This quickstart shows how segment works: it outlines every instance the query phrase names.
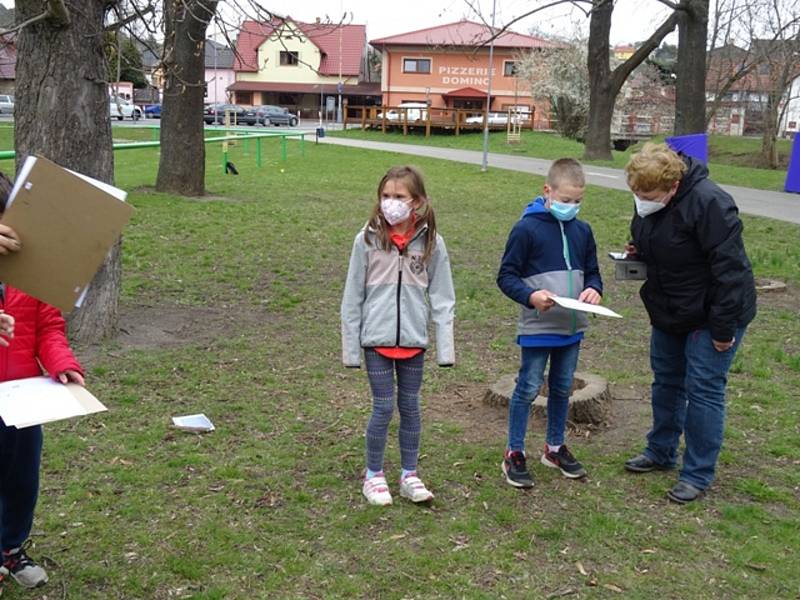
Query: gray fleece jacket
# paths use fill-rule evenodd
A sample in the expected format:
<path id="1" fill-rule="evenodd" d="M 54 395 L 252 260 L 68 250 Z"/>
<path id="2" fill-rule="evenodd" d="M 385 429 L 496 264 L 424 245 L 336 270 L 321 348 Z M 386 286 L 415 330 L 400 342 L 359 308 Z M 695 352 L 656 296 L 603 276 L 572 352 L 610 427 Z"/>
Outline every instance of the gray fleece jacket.
<path id="1" fill-rule="evenodd" d="M 455 363 L 453 322 L 454 318 L 455 296 L 448 254 L 442 236 L 436 235 L 436 246 L 427 264 L 422 263 L 427 226 L 422 226 L 401 253 L 394 244 L 389 252 L 367 243 L 366 238 L 375 239 L 375 232 L 364 227 L 355 237 L 341 306 L 342 346 L 342 359 L 345 366 L 360 367 L 362 347 L 395 347 L 429 348 L 428 325 L 431 317 L 436 329 L 437 362 L 441 365 L 451 365 Z"/>

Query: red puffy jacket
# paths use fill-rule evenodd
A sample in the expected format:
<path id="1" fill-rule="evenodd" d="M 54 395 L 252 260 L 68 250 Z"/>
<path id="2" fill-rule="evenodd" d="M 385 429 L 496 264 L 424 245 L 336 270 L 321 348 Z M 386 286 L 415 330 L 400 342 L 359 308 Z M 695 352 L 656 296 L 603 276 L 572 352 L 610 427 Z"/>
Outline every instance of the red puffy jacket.
<path id="1" fill-rule="evenodd" d="M 28 295 L 10 286 L 5 286 L 5 299 L 0 308 L 15 318 L 14 336 L 7 347 L 0 346 L 0 382 L 43 375 L 42 368 L 52 377 L 66 370 L 73 370 L 83 374 L 83 370 L 70 348 L 65 331 L 65 322 L 59 310 Z"/>

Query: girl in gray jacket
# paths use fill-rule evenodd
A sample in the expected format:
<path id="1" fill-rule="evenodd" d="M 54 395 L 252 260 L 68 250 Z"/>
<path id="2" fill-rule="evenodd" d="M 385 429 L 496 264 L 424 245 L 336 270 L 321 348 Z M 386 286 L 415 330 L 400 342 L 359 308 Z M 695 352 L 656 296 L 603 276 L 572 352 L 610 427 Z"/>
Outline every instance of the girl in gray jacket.
<path id="1" fill-rule="evenodd" d="M 360 367 L 362 348 L 373 399 L 373 411 L 366 430 L 366 469 L 362 492 L 370 504 L 391 505 L 392 499 L 383 470 L 384 451 L 396 396 L 400 415 L 399 442 L 401 457 L 400 495 L 414 502 L 428 502 L 434 497 L 417 475 L 421 423 L 419 404 L 419 392 L 422 381 L 424 351 L 429 347 L 428 327 L 431 317 L 436 329 L 437 361 L 440 366 L 452 366 L 454 362 L 453 326 L 455 297 L 448 255 L 442 238 L 436 231 L 434 213 L 426 193 L 421 173 L 410 166 L 391 168 L 379 183 L 377 200 L 368 223 L 355 237 L 341 307 L 343 362 L 346 367 Z"/>

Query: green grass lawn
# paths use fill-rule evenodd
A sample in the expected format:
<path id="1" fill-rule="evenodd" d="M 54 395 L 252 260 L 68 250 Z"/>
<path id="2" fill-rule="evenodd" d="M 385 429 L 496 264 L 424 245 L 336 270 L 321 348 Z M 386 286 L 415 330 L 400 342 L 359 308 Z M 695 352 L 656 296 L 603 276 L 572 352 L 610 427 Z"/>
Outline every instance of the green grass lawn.
<path id="1" fill-rule="evenodd" d="M 713 178 L 719 183 L 783 192 L 786 176 L 786 167 L 791 148 L 790 140 L 777 140 L 782 168 L 776 171 L 747 166 L 758 163 L 757 157 L 760 147 L 760 139 L 715 135 L 710 135 L 709 140 L 709 169 Z M 563 157 L 582 158 L 584 145 L 552 133 L 527 131 L 522 132 L 520 143 L 509 145 L 506 141 L 506 131 L 489 132 L 489 152 L 547 159 L 555 159 Z M 347 131 L 329 131 L 326 135 L 393 143 L 417 144 L 476 151 L 483 151 L 483 134 L 479 132 L 468 132 L 457 136 L 450 132 L 432 134 L 430 138 L 424 137 L 424 130 L 413 129 L 405 136 L 397 129 L 383 133 L 379 130 L 348 129 Z M 619 168 L 624 167 L 630 157 L 641 145 L 635 145 L 624 152 L 612 151 L 613 161 L 589 161 L 593 164 Z M 663 136 L 656 136 L 653 141 L 663 141 Z"/>
<path id="2" fill-rule="evenodd" d="M 498 469 L 504 445 L 505 412 L 480 401 L 489 383 L 518 368 L 518 351 L 513 342 L 517 308 L 497 290 L 494 280 L 509 228 L 544 181 L 526 174 L 425 159 L 413 160 L 424 170 L 440 229 L 451 255 L 457 295 L 456 368 L 440 369 L 428 358 L 423 393 L 422 474 L 437 498 L 429 508 L 400 501 L 385 509 L 367 506 L 360 494 L 365 428 L 371 407 L 365 372 L 340 367 L 339 305 L 352 239 L 370 213 L 378 180 L 389 166 L 410 160 L 408 156 L 331 146 L 290 143 L 287 162 L 281 161 L 278 142 L 265 142 L 264 167 L 256 169 L 253 149 L 240 144 L 230 152 L 240 176 L 221 175 L 219 146 L 207 146 L 207 198 L 192 199 L 154 193 L 158 149 L 116 153 L 116 180 L 137 210 L 124 235 L 121 335 L 100 346 L 77 348 L 87 370 L 89 387 L 109 408 L 108 413 L 47 425 L 40 498 L 30 554 L 47 560 L 52 582 L 43 591 L 24 592 L 8 584 L 3 591 L 7 598 L 155 599 L 350 598 L 796 598 L 800 592 L 796 559 L 800 550 L 800 425 L 797 391 L 800 380 L 800 326 L 795 298 L 800 281 L 800 227 L 745 215 L 746 246 L 758 276 L 787 280 L 791 292 L 764 296 L 730 376 L 727 436 L 717 479 L 705 501 L 684 508 L 669 504 L 664 497 L 676 474 L 627 475 L 621 468 L 625 458 L 641 449 L 648 424 L 648 324 L 634 282 L 615 282 L 605 252 L 621 247 L 630 217 L 629 194 L 590 186 L 581 215 L 595 228 L 606 287 L 605 303 L 625 316 L 623 321 L 592 319 L 578 368 L 608 377 L 617 398 L 607 427 L 572 430 L 568 442 L 590 473 L 585 481 L 569 481 L 538 464 L 536 452 L 543 442 L 543 421 L 532 422 L 528 439 L 536 487 L 526 493 L 506 486 Z M 206 412 L 218 429 L 203 436 L 171 430 L 170 416 Z M 395 495 L 399 463 L 395 417 L 385 466 Z M 124 129 L 114 135 L 136 140 L 136 130 Z"/>

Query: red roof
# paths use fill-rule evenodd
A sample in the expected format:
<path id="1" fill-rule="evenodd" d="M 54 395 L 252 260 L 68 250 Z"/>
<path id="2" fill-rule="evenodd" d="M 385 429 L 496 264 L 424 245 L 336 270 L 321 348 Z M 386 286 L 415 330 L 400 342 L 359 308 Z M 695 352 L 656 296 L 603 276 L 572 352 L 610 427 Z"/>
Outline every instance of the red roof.
<path id="1" fill-rule="evenodd" d="M 269 22 L 244 21 L 236 42 L 236 54 L 233 65 L 234 71 L 258 72 L 257 50 L 267 39 L 277 31 L 284 35 L 298 30 L 321 51 L 322 56 L 318 70 L 321 75 L 339 75 L 341 55 L 341 74 L 348 77 L 359 76 L 362 56 L 366 43 L 366 25 L 348 25 L 305 23 L 287 19 L 277 18 Z"/>
<path id="2" fill-rule="evenodd" d="M 482 91 L 472 87 L 464 87 L 441 94 L 446 97 L 467 98 L 485 98 L 487 94 L 487 91 Z"/>
<path id="3" fill-rule="evenodd" d="M 489 28 L 483 24 L 465 20 L 453 23 L 419 30 L 393 36 L 386 37 L 370 41 L 372 46 L 399 45 L 446 46 L 474 46 L 482 44 L 489 38 Z M 519 49 L 526 48 L 559 47 L 557 43 L 541 38 L 517 33 L 512 31 L 505 31 L 494 40 L 494 46 Z M 495 32 L 500 30 L 495 27 Z"/>

